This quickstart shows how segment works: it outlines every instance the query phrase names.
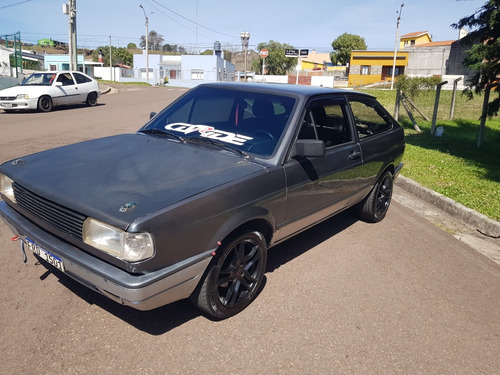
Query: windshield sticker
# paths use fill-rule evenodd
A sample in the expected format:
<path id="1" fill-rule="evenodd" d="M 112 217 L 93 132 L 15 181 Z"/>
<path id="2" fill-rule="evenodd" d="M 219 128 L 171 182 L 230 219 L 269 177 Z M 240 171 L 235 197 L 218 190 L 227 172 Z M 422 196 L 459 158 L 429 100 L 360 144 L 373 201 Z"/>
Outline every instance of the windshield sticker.
<path id="1" fill-rule="evenodd" d="M 242 145 L 249 140 L 254 139 L 251 137 L 215 129 L 214 127 L 206 125 L 195 125 L 183 123 L 173 123 L 165 126 L 165 129 L 185 134 L 189 134 L 199 132 L 201 137 L 204 137 L 236 145 Z"/>

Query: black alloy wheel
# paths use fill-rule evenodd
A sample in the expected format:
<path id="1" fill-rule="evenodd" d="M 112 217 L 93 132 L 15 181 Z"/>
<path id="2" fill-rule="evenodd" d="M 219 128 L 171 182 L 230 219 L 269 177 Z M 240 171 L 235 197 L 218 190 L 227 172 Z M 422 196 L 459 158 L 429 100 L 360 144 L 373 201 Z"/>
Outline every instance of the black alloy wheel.
<path id="1" fill-rule="evenodd" d="M 217 319 L 225 319 L 238 313 L 248 306 L 256 297 L 262 284 L 266 267 L 267 255 L 267 245 L 261 233 L 253 231 L 245 231 L 221 246 L 213 260 L 213 264 L 206 275 L 198 291 L 193 295 L 195 304 L 203 311 L 211 317 Z"/>
<path id="2" fill-rule="evenodd" d="M 379 179 L 368 196 L 358 204 L 358 215 L 363 219 L 369 222 L 379 222 L 384 218 L 389 208 L 392 197 L 393 187 L 393 177 L 390 171 L 386 171 Z"/>

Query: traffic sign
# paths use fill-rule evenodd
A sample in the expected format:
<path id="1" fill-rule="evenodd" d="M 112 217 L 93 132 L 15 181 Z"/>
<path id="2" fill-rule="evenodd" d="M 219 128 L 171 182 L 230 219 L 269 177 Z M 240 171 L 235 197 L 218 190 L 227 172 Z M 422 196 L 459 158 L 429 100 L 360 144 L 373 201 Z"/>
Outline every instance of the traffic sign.
<path id="1" fill-rule="evenodd" d="M 298 57 L 299 55 L 299 50 L 297 49 L 285 49 L 285 56 L 288 57 Z"/>
<path id="2" fill-rule="evenodd" d="M 260 51 L 260 55 L 262 58 L 266 58 L 268 55 L 269 54 L 267 49 L 263 49 Z"/>
<path id="3" fill-rule="evenodd" d="M 307 57 L 308 55 L 309 50 L 307 49 L 285 49 L 285 56 L 288 57 Z"/>

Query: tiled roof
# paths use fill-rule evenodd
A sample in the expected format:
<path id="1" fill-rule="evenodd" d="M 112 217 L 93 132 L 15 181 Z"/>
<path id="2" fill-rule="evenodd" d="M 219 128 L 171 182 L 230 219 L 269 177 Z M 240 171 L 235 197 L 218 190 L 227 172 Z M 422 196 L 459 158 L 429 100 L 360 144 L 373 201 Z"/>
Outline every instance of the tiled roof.
<path id="1" fill-rule="evenodd" d="M 399 38 L 408 38 L 421 36 L 429 33 L 426 31 L 420 31 L 418 32 L 414 32 L 399 36 L 401 37 Z"/>
<path id="2" fill-rule="evenodd" d="M 429 47 L 442 46 L 448 46 L 455 42 L 455 40 L 450 40 L 446 41 L 440 41 L 432 42 L 410 46 L 413 48 Z"/>

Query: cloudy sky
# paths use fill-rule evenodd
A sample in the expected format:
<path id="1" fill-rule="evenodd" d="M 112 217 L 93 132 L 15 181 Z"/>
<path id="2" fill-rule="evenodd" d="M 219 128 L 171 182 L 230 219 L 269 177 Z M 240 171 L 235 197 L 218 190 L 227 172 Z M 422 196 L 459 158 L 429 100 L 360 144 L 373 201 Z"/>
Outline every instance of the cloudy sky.
<path id="1" fill-rule="evenodd" d="M 139 45 L 141 35 L 145 35 L 145 16 L 139 5 L 142 4 L 149 19 L 149 28 L 164 36 L 164 43 L 183 46 L 186 50 L 195 52 L 213 48 L 214 41 L 220 41 L 224 49 L 235 51 L 241 49 L 240 32 L 250 31 L 250 48 L 256 49 L 258 44 L 272 40 L 299 48 L 305 48 L 323 53 L 332 51 L 331 42 L 345 32 L 359 35 L 364 38 L 369 49 L 390 50 L 394 48 L 398 14 L 402 0 L 327 0 L 311 2 L 300 0 L 254 0 L 250 1 L 192 0 L 76 0 L 78 47 L 92 48 L 109 44 L 109 36 L 113 46 L 124 47 L 131 42 Z M 62 11 L 64 0 L 0 0 L 0 35 L 15 33 L 20 30 L 22 41 L 36 43 L 38 39 L 47 38 L 68 42 L 68 18 Z M 472 14 L 484 4 L 487 0 L 404 0 L 401 16 L 399 35 L 417 31 L 428 31 L 435 41 L 458 39 L 458 31 L 449 26 L 461 18 Z"/>

